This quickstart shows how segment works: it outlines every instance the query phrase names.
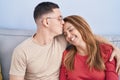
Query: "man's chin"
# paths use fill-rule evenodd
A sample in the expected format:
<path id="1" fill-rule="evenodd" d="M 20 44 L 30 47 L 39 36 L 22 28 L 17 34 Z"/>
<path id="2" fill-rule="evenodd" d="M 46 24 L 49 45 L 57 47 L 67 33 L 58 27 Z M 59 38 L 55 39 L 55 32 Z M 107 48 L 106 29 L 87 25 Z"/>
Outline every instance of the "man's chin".
<path id="1" fill-rule="evenodd" d="M 63 33 L 64 32 L 60 31 L 58 33 L 59 35 Z"/>
<path id="2" fill-rule="evenodd" d="M 57 36 L 62 35 L 62 32 L 60 32 L 55 35 Z"/>

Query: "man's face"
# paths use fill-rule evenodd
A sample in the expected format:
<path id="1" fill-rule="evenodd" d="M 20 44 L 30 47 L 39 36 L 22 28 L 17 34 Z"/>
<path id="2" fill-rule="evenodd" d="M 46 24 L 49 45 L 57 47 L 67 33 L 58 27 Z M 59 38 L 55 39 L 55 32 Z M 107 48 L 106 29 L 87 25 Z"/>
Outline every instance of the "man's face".
<path id="1" fill-rule="evenodd" d="M 48 23 L 49 29 L 54 35 L 58 35 L 62 34 L 63 26 L 64 23 L 60 10 L 57 8 L 52 10 L 54 11 L 46 16 L 48 17 L 46 18 Z"/>

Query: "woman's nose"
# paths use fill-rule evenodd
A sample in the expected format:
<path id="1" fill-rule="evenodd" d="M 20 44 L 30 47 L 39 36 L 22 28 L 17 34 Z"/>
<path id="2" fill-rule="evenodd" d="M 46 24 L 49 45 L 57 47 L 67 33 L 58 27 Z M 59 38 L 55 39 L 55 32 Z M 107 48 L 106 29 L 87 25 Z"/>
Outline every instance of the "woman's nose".
<path id="1" fill-rule="evenodd" d="M 71 35 L 68 31 L 67 36 L 67 38 L 70 38 Z"/>

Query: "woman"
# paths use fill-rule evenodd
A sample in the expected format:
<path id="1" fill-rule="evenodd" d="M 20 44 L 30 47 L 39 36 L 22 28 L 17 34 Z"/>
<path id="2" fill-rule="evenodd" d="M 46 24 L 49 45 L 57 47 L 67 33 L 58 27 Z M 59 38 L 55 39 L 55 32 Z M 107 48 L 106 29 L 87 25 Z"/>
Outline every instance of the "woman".
<path id="1" fill-rule="evenodd" d="M 107 44 L 101 43 L 96 40 L 90 28 L 90 27 L 86 21 L 81 17 L 76 15 L 71 15 L 73 16 L 69 16 L 65 18 L 64 19 L 65 22 L 64 27 L 64 33 L 66 40 L 72 45 L 69 48 L 64 51 L 62 61 L 62 65 L 60 71 L 60 80 L 118 80 L 118 76 L 116 72 L 115 71 L 115 64 L 116 64 L 115 60 L 114 60 L 110 62 L 109 63 L 109 59 L 113 50 L 112 46 L 111 46 Z"/>

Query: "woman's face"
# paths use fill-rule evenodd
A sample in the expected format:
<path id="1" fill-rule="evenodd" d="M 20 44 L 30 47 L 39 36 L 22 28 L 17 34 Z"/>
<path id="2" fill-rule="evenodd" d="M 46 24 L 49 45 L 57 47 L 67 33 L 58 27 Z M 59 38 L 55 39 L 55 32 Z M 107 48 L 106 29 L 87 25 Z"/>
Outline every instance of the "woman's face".
<path id="1" fill-rule="evenodd" d="M 67 22 L 65 22 L 64 25 L 63 29 L 64 35 L 67 41 L 71 44 L 76 45 L 74 46 L 79 46 L 80 44 L 83 40 L 80 33 L 79 32 L 71 23 Z"/>

